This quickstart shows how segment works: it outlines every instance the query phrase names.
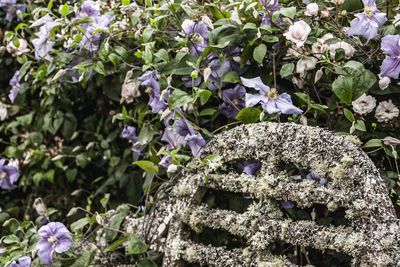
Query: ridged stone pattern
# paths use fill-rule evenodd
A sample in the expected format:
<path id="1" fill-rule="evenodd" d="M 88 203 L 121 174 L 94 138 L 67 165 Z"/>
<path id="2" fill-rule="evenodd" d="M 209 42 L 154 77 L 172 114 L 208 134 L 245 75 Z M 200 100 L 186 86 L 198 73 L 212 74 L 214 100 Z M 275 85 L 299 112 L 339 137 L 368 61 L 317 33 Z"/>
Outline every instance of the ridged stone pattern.
<path id="1" fill-rule="evenodd" d="M 270 250 L 272 242 L 277 241 L 314 248 L 321 251 L 333 250 L 352 256 L 352 266 L 400 266 L 400 222 L 397 218 L 383 181 L 373 163 L 363 151 L 346 139 L 322 128 L 305 126 L 291 123 L 260 123 L 239 126 L 215 136 L 205 147 L 202 155 L 203 163 L 197 158 L 190 165 L 195 167 L 186 169 L 175 179 L 171 180 L 171 187 L 162 191 L 149 214 L 142 218 L 128 218 L 125 225 L 128 231 L 140 236 L 154 249 L 164 254 L 163 267 L 183 266 L 186 261 L 208 266 L 296 266 L 287 259 L 285 255 L 273 255 Z M 345 210 L 345 216 L 349 223 L 345 226 L 324 226 L 310 220 L 295 221 L 284 217 L 279 203 L 283 200 L 290 200 L 300 208 L 310 207 L 316 204 L 324 205 L 331 211 L 341 208 Z M 213 189 L 250 194 L 257 201 L 249 206 L 246 212 L 240 214 L 231 210 L 213 209 L 200 202 L 208 189 Z M 189 238 L 189 227 L 194 231 L 200 231 L 204 227 L 227 231 L 246 240 L 244 247 L 229 250 L 224 247 L 216 247 L 196 243 Z M 298 179 L 279 166 L 289 163 L 307 169 L 328 180 L 327 184 L 322 186 L 312 180 Z M 231 167 L 233 162 L 256 159 L 262 162 L 261 170 L 254 176 L 233 171 Z M 204 164 L 204 159 L 207 155 L 210 160 L 209 164 Z"/>

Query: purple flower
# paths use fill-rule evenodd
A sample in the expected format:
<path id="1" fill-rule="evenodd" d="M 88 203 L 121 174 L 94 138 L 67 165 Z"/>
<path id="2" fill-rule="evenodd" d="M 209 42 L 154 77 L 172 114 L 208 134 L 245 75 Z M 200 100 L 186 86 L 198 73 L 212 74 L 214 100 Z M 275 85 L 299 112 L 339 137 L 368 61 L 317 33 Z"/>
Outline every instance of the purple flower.
<path id="1" fill-rule="evenodd" d="M 267 14 L 263 16 L 262 20 L 262 24 L 265 25 L 267 25 L 271 24 L 272 18 L 273 13 L 279 10 L 278 1 L 279 0 L 259 0 L 259 1 L 267 11 Z"/>
<path id="2" fill-rule="evenodd" d="M 363 37 L 368 40 L 375 38 L 378 34 L 379 28 L 383 26 L 387 20 L 386 15 L 387 14 L 379 12 L 376 6 L 375 0 L 363 0 L 364 6 L 364 13 L 359 13 L 355 15 L 356 18 L 351 21 L 350 26 L 346 33 L 351 36 L 358 35 Z"/>
<path id="3" fill-rule="evenodd" d="M 390 77 L 395 79 L 399 79 L 400 69 L 400 35 L 388 35 L 382 38 L 381 47 L 383 51 L 388 57 L 382 61 L 380 76 L 385 77 Z"/>
<path id="4" fill-rule="evenodd" d="M 168 168 L 168 166 L 172 164 L 172 158 L 169 156 L 164 156 L 159 163 L 159 165 L 164 166 L 162 167 Z"/>
<path id="5" fill-rule="evenodd" d="M 161 93 L 157 75 L 155 71 L 146 71 L 145 73 L 141 75 L 138 79 L 141 83 L 141 87 L 142 86 L 146 88 L 146 92 L 150 95 L 148 104 L 152 108 L 152 112 L 157 114 L 165 110 L 167 106 L 167 98 L 170 96 L 167 94 L 163 96 L 162 97 Z"/>
<path id="6" fill-rule="evenodd" d="M 69 231 L 62 223 L 58 222 L 51 222 L 41 227 L 38 232 L 40 237 L 40 240 L 37 245 L 39 258 L 43 264 L 49 265 L 53 262 L 54 252 L 61 253 L 68 251 L 72 245 L 73 242 L 71 233 Z"/>
<path id="7" fill-rule="evenodd" d="M 9 84 L 12 88 L 8 96 L 11 102 L 13 103 L 16 97 L 17 96 L 20 89 L 19 76 L 19 71 L 16 71 L 10 81 Z"/>
<path id="8" fill-rule="evenodd" d="M 306 179 L 312 180 L 318 182 L 318 184 L 323 185 L 327 184 L 328 182 L 328 180 L 324 178 L 320 178 L 318 175 L 313 172 L 309 172 L 306 176 Z"/>
<path id="9" fill-rule="evenodd" d="M 255 95 L 253 94 L 246 93 L 245 97 L 246 99 L 246 107 L 252 107 L 260 103 L 261 103 L 263 109 L 269 114 L 280 113 L 289 115 L 292 114 L 301 114 L 303 111 L 293 105 L 290 95 L 286 93 L 278 94 L 276 89 L 269 87 L 263 83 L 260 77 L 257 77 L 252 79 L 240 78 L 244 86 L 249 87 L 256 89 L 260 93 Z"/>
<path id="10" fill-rule="evenodd" d="M 230 119 L 234 119 L 239 111 L 243 108 L 245 107 L 245 103 L 244 99 L 246 92 L 245 88 L 244 87 L 240 85 L 236 85 L 233 89 L 227 89 L 222 91 L 222 100 L 225 102 L 218 106 L 218 108 L 220 112 L 228 118 Z"/>
<path id="11" fill-rule="evenodd" d="M 181 136 L 185 137 L 188 135 L 192 135 L 195 133 L 193 128 L 189 123 L 188 121 L 182 118 L 181 118 L 177 120 L 176 120 L 173 125 L 174 130 Z"/>
<path id="12" fill-rule="evenodd" d="M 100 15 L 100 7 L 98 3 L 93 1 L 88 0 L 88 1 L 83 2 L 79 11 L 76 16 L 75 21 L 82 19 L 87 19 L 90 21 L 81 25 L 86 30 L 80 43 L 81 47 L 82 47 L 92 52 L 97 51 L 99 43 L 101 38 L 101 34 L 98 30 L 107 30 L 109 23 L 113 20 L 113 16 L 109 14 Z"/>
<path id="13" fill-rule="evenodd" d="M 200 133 L 196 133 L 198 134 L 191 134 L 186 136 L 185 139 L 187 141 L 190 148 L 193 156 L 197 156 L 200 155 L 202 149 L 206 143 L 206 142 Z"/>
<path id="14" fill-rule="evenodd" d="M 167 150 L 172 150 L 180 147 L 186 144 L 185 137 L 178 134 L 172 127 L 169 127 L 164 130 L 164 133 L 161 139 L 163 141 L 167 143 L 168 143 L 167 148 Z"/>
<path id="15" fill-rule="evenodd" d="M 18 11 L 22 12 L 23 14 L 26 10 L 26 5 L 24 4 L 18 4 L 17 5 L 16 0 L 0 0 L 0 8 L 1 8 L 6 12 L 6 16 L 5 18 L 6 20 L 11 22 L 17 14 Z"/>
<path id="16" fill-rule="evenodd" d="M 133 143 L 132 150 L 133 152 L 140 153 L 142 150 L 142 148 L 138 142 L 139 140 L 138 136 L 136 134 L 136 128 L 132 126 L 125 125 L 121 134 L 121 137 L 128 140 Z"/>
<path id="17" fill-rule="evenodd" d="M 261 161 L 257 160 L 254 160 L 250 161 L 245 161 L 242 163 L 243 167 L 243 173 L 244 173 L 248 175 L 254 175 L 258 172 L 261 167 Z"/>
<path id="18" fill-rule="evenodd" d="M 294 208 L 295 204 L 294 206 L 294 203 L 288 200 L 283 200 L 285 201 L 281 201 L 281 206 L 285 209 L 290 209 Z"/>
<path id="19" fill-rule="evenodd" d="M 206 24 L 202 22 L 195 22 L 191 20 L 185 19 L 182 24 L 182 28 L 185 34 L 189 37 L 190 47 L 190 54 L 194 56 L 199 56 L 204 50 L 207 47 L 208 43 L 208 36 L 209 32 Z"/>
<path id="20" fill-rule="evenodd" d="M 5 165 L 5 161 L 4 159 L 0 159 L 0 188 L 7 190 L 11 190 L 16 188 L 15 182 L 16 183 L 20 175 L 18 168 L 14 166 L 9 165 Z"/>
<path id="21" fill-rule="evenodd" d="M 49 58 L 49 53 L 52 49 L 55 42 L 50 39 L 50 33 L 51 31 L 54 27 L 59 25 L 59 23 L 58 22 L 54 22 L 52 18 L 47 14 L 47 15 L 43 17 L 31 25 L 31 27 L 35 27 L 40 26 L 39 31 L 39 32 L 35 34 L 39 37 L 32 40 L 32 44 L 34 45 L 35 51 L 35 58 L 38 60 L 42 58 Z"/>
<path id="22" fill-rule="evenodd" d="M 207 87 L 211 90 L 215 90 L 223 86 L 222 79 L 225 74 L 231 70 L 231 66 L 229 61 L 225 59 L 222 63 L 218 58 L 214 58 L 216 59 L 211 60 L 208 66 L 211 70 L 211 73 L 208 79 L 208 83 Z"/>
<path id="23" fill-rule="evenodd" d="M 11 267 L 30 267 L 31 263 L 31 257 L 27 256 L 22 256 L 24 257 L 20 257 L 17 261 L 12 261 L 10 265 L 8 266 Z"/>

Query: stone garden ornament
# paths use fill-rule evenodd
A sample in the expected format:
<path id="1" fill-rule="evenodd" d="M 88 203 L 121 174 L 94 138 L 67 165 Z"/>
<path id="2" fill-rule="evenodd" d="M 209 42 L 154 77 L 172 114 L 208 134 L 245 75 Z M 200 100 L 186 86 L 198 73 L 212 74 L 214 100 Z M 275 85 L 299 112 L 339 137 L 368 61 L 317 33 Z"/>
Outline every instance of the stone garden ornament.
<path id="1" fill-rule="evenodd" d="M 192 165 L 197 167 L 185 170 L 174 180 L 174 184 L 168 189 L 163 190 L 164 195 L 160 195 L 151 212 L 141 219 L 130 218 L 126 225 L 129 231 L 139 235 L 154 249 L 163 253 L 163 266 L 184 266 L 184 263 L 196 263 L 204 266 L 297 266 L 284 255 L 277 255 L 271 250 L 273 243 L 279 241 L 291 245 L 312 248 L 322 252 L 327 250 L 340 252 L 351 257 L 351 266 L 400 266 L 400 222 L 397 218 L 383 181 L 373 163 L 365 153 L 349 140 L 324 129 L 288 123 L 260 123 L 240 126 L 217 135 L 205 147 L 202 155 L 203 161 L 194 160 Z M 348 224 L 339 226 L 318 224 L 315 220 L 293 220 L 284 215 L 280 203 L 289 200 L 299 208 L 305 208 L 323 204 L 330 211 L 344 208 Z M 207 190 L 219 190 L 244 194 L 252 196 L 255 200 L 243 214 L 230 210 L 211 208 L 201 201 Z M 190 231 L 200 232 L 203 228 L 222 230 L 226 231 L 245 240 L 243 248 L 228 248 L 201 244 L 190 239 Z M 283 168 L 287 164 L 295 164 L 329 181 L 323 185 L 309 179 L 300 179 Z M 238 172 L 232 166 L 240 160 L 258 160 L 262 163 L 260 171 L 253 176 Z"/>

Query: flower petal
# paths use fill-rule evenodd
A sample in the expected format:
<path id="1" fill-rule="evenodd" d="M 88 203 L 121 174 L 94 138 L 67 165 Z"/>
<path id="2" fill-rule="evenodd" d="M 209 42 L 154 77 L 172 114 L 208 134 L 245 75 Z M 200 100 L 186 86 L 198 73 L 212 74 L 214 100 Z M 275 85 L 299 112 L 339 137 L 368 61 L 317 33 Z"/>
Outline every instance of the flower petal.
<path id="1" fill-rule="evenodd" d="M 396 79 L 398 79 L 400 72 L 400 59 L 398 58 L 387 58 L 382 62 L 380 76 L 384 77 L 388 77 Z"/>

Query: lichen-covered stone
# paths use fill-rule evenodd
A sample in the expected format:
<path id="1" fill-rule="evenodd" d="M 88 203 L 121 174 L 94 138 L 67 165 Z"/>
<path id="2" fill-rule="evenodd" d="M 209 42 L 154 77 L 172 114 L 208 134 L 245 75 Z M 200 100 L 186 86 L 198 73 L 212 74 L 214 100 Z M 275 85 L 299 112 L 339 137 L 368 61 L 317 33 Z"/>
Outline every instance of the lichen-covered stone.
<path id="1" fill-rule="evenodd" d="M 261 123 L 236 127 L 218 135 L 205 147 L 203 155 L 217 155 L 208 165 L 197 164 L 195 159 L 192 165 L 200 167 L 183 171 L 179 178 L 173 181 L 173 186 L 170 192 L 159 199 L 152 211 L 143 219 L 128 218 L 126 225 L 129 230 L 141 234 L 143 239 L 154 249 L 164 253 L 164 266 L 182 266 L 182 260 L 212 266 L 295 266 L 283 255 L 272 255 L 268 248 L 274 240 L 280 240 L 290 244 L 314 248 L 320 250 L 334 250 L 350 255 L 354 266 L 395 266 L 400 264 L 400 222 L 397 218 L 383 182 L 375 166 L 365 153 L 350 140 L 323 129 L 287 123 Z M 298 207 L 309 207 L 315 204 L 323 204 L 330 210 L 341 208 L 346 210 L 346 217 L 351 223 L 347 226 L 322 226 L 313 221 L 294 221 L 284 217 L 277 203 L 282 200 L 294 201 Z M 209 208 L 200 201 L 208 188 L 251 194 L 258 201 L 249 206 L 246 212 L 239 214 L 233 211 Z M 214 247 L 195 243 L 188 238 L 187 226 L 198 232 L 203 227 L 225 230 L 246 240 L 245 248 L 228 250 L 223 247 Z M 313 181 L 299 179 L 281 168 L 282 163 L 291 163 L 313 172 L 329 181 L 326 185 L 320 185 Z M 259 159 L 262 163 L 261 171 L 255 176 L 237 173 L 229 167 L 234 161 Z"/>

